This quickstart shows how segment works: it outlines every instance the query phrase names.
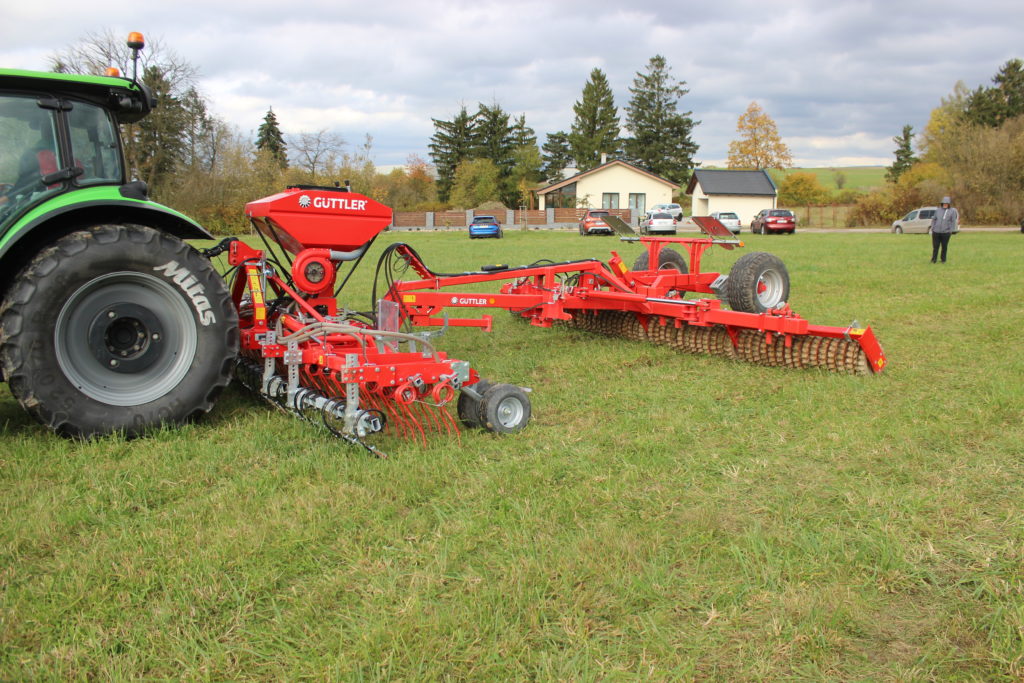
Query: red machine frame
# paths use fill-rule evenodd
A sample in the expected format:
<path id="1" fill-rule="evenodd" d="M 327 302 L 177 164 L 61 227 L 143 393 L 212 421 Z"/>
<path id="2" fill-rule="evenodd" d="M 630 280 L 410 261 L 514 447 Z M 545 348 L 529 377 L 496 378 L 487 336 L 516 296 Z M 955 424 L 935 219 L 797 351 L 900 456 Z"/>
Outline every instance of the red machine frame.
<path id="1" fill-rule="evenodd" d="M 728 249 L 743 245 L 713 219 L 696 218 L 708 238 L 638 237 L 623 222 L 610 221 L 623 240 L 640 242 L 647 250 L 631 270 L 615 251 L 607 264 L 591 259 L 513 267 L 492 265 L 473 272 L 442 274 L 433 273 L 408 244 L 397 243 L 383 250 L 377 275 L 385 264 L 413 270 L 419 280 L 391 280 L 372 317 L 338 308 L 338 269 L 347 261 L 357 266 L 375 237 L 391 223 L 391 209 L 363 196 L 338 189 L 298 186 L 247 205 L 247 213 L 260 236 L 280 244 L 291 263 L 284 267 L 265 240 L 266 251 L 230 239 L 207 254 L 226 251 L 235 275 L 230 288 L 240 319 L 241 353 L 236 374 L 242 382 L 282 408 L 309 419 L 318 418 L 331 432 L 378 455 L 384 454 L 362 439 L 391 425 L 400 435 L 424 440 L 428 430 L 459 434 L 458 426 L 445 406 L 458 397 L 458 416 L 464 424 L 505 433 L 520 430 L 530 418 L 529 400 L 523 388 L 483 381 L 467 362 L 450 358 L 433 347 L 430 332 L 402 332 L 401 325 L 492 328 L 492 315 L 450 316 L 447 309 L 508 309 L 542 328 L 566 321 L 590 329 L 600 329 L 611 318 L 629 333 L 689 350 L 722 353 L 772 365 L 823 366 L 836 371 L 881 372 L 887 361 L 870 328 L 814 326 L 793 312 L 783 299 L 770 306 L 760 299 L 765 271 L 726 274 L 701 271 L 701 258 L 712 245 Z M 499 292 L 463 292 L 461 287 L 502 282 Z M 722 308 L 726 292 L 733 306 L 761 306 L 762 310 L 748 311 Z M 737 281 L 754 299 L 732 298 Z M 666 245 L 682 246 L 689 258 L 685 261 Z M 776 257 L 759 251 L 742 258 Z M 688 293 L 713 296 L 686 298 Z"/>
<path id="2" fill-rule="evenodd" d="M 758 313 L 724 309 L 719 298 L 685 299 L 681 292 L 716 293 L 722 274 L 700 272 L 701 255 L 714 244 L 729 249 L 743 244 L 737 240 L 712 238 L 642 237 L 634 239 L 647 247 L 648 263 L 660 263 L 661 251 L 668 244 L 680 244 L 688 253 L 689 273 L 668 269 L 635 271 L 628 269 L 619 254 L 613 251 L 607 266 L 596 260 L 575 261 L 442 276 L 432 273 L 409 246 L 401 245 L 398 251 L 421 279 L 395 282 L 387 297 L 401 304 L 406 318 L 415 326 L 447 325 L 480 327 L 490 332 L 493 317 L 438 317 L 447 308 L 498 308 L 518 312 L 536 326 L 549 327 L 554 323 L 601 311 L 631 312 L 645 331 L 653 324 L 678 328 L 684 325 L 703 327 L 722 325 L 735 348 L 739 348 L 739 330 L 753 330 L 764 334 L 765 344 L 771 346 L 779 335 L 785 348 L 791 349 L 795 338 L 807 336 L 854 341 L 868 360 L 859 369 L 878 373 L 886 366 L 886 357 L 871 328 L 854 325 L 843 327 L 812 325 L 791 310 L 788 304 Z M 444 293 L 440 290 L 471 284 L 511 280 L 497 293 Z M 575 274 L 572 285 L 561 285 L 560 276 Z"/>

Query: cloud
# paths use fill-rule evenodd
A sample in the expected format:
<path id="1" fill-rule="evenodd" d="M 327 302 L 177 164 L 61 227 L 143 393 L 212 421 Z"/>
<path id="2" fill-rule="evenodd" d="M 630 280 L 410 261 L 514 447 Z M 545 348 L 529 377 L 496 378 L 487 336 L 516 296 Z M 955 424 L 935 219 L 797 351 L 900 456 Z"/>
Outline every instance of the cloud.
<path id="1" fill-rule="evenodd" d="M 724 160 L 739 115 L 756 99 L 774 120 L 796 159 L 838 165 L 851 159 L 890 163 L 893 137 L 908 123 L 920 131 L 934 106 L 961 80 L 972 88 L 987 83 L 1006 60 L 1021 56 L 1019 27 L 1024 24 L 1024 3 L 995 0 L 972 4 L 910 0 L 826 4 L 810 0 L 774 4 L 751 0 L 724 0 L 704 6 L 681 5 L 675 0 L 586 0 L 499 2 L 483 0 L 352 2 L 319 0 L 292 6 L 266 1 L 176 2 L 173 11 L 163 4 L 53 1 L 45 5 L 20 3 L 6 9 L 0 36 L 0 65 L 44 69 L 47 56 L 90 32 L 142 30 L 200 68 L 200 85 L 215 113 L 245 132 L 254 131 L 272 105 L 285 132 L 329 130 L 357 143 L 371 133 L 378 163 L 402 163 L 411 152 L 425 156 L 434 118 L 449 118 L 462 107 L 497 101 L 507 112 L 524 113 L 540 137 L 571 125 L 573 107 L 592 68 L 604 69 L 623 117 L 633 79 L 653 54 L 662 54 L 689 90 L 679 105 L 702 123 L 693 130 L 700 160 Z"/>

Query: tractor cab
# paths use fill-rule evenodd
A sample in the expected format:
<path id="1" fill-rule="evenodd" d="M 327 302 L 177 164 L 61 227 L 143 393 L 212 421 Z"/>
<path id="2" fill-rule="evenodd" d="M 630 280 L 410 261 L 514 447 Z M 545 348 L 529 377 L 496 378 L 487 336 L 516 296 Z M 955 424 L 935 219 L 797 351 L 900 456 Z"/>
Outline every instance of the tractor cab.
<path id="1" fill-rule="evenodd" d="M 148 111 L 149 97 L 143 89 L 121 78 L 80 76 L 70 78 L 65 75 L 6 70 L 0 70 L 0 129 L 4 141 L 0 149 L 0 234 L 33 207 L 61 193 L 90 186 L 127 184 L 118 128 L 118 121 L 136 118 L 144 109 Z"/>

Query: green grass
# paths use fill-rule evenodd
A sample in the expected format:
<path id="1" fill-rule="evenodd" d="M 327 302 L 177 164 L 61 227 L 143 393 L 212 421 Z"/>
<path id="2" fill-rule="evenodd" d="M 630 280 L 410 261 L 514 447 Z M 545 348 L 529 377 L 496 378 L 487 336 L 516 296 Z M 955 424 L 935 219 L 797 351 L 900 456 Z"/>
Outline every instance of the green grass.
<path id="1" fill-rule="evenodd" d="M 486 377 L 533 387 L 534 420 L 525 432 L 506 438 L 472 431 L 420 445 L 386 438 L 377 441 L 393 457 L 376 461 L 232 388 L 211 414 L 194 425 L 130 442 L 112 438 L 85 443 L 60 440 L 29 421 L 4 388 L 0 403 L 3 449 L 0 455 L 0 679 L 315 679 L 764 680 L 1019 680 L 1024 674 L 1024 368 L 1021 345 L 1024 238 L 1014 233 L 967 233 L 954 237 L 948 265 L 930 265 L 926 236 L 798 233 L 795 237 L 744 236 L 750 250 L 771 250 L 787 262 L 793 281 L 792 307 L 814 323 L 844 325 L 855 319 L 873 326 L 890 359 L 885 374 L 865 378 L 760 367 L 566 330 L 539 330 L 497 314 L 494 334 L 454 328 L 439 343 L 451 356 L 471 361 Z M 511 229 L 500 243 L 446 233 L 384 234 L 368 261 L 390 240 L 410 240 L 438 272 L 489 264 L 605 255 L 613 248 L 631 263 L 640 248 L 607 239 Z M 707 270 L 725 270 L 743 251 L 713 250 L 703 259 Z M 363 308 L 372 268 L 365 266 L 349 303 Z"/>
<path id="2" fill-rule="evenodd" d="M 850 189 L 866 191 L 882 187 L 885 182 L 886 167 L 880 166 L 861 166 L 863 167 L 795 168 L 787 169 L 783 171 L 771 171 L 772 178 L 777 183 L 788 174 L 797 173 L 809 173 L 815 175 L 822 186 L 829 190 Z M 836 173 L 842 173 L 845 178 L 843 188 L 838 187 Z"/>

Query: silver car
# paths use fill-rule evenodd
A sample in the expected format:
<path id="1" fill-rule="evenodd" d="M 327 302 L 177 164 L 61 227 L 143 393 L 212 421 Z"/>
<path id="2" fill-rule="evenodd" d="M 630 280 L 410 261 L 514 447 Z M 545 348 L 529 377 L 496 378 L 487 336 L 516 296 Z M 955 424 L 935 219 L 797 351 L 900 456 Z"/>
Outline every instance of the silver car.
<path id="1" fill-rule="evenodd" d="M 892 223 L 891 232 L 898 234 L 905 233 L 928 233 L 930 229 L 932 220 L 939 208 L 932 206 L 930 207 L 921 207 L 910 212 L 902 218 Z M 959 222 L 954 230 L 954 233 L 959 232 L 960 227 Z"/>
<path id="2" fill-rule="evenodd" d="M 681 205 L 677 203 L 671 203 L 669 204 L 658 204 L 649 209 L 647 213 L 650 214 L 654 212 L 662 212 L 667 213 L 678 221 L 683 220 L 683 213 Z"/>
<path id="3" fill-rule="evenodd" d="M 644 235 L 657 233 L 670 234 L 676 234 L 677 226 L 677 222 L 673 216 L 667 213 L 661 212 L 653 212 L 648 214 L 640 223 L 640 233 Z"/>
<path id="4" fill-rule="evenodd" d="M 923 207 L 912 211 L 902 218 L 892 223 L 891 232 L 898 234 L 907 233 L 927 233 L 930 228 L 932 220 L 938 207 Z"/>
<path id="5" fill-rule="evenodd" d="M 730 230 L 733 234 L 740 234 L 742 226 L 740 218 L 735 212 L 714 212 L 709 215 L 718 220 L 724 226 Z"/>

